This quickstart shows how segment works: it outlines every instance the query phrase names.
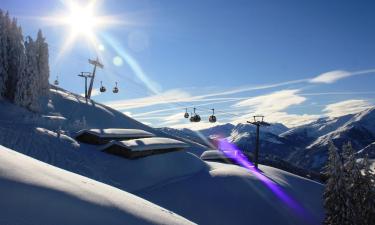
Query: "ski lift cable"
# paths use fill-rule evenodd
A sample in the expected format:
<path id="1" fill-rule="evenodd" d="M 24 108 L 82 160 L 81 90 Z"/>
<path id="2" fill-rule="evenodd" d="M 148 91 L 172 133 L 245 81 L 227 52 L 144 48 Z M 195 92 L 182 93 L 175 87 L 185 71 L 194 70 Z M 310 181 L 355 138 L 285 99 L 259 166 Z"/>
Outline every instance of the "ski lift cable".
<path id="1" fill-rule="evenodd" d="M 127 77 L 125 77 L 119 73 L 120 72 L 114 70 L 107 67 L 106 68 L 105 70 L 118 76 L 123 79 L 125 79 L 130 83 L 142 88 L 143 89 L 145 89 L 145 87 L 132 79 Z M 179 107 L 175 109 L 185 108 L 188 109 L 188 108 L 192 108 L 192 106 L 188 106 L 184 104 L 176 102 L 172 102 L 169 104 L 173 104 L 179 106 Z M 196 111 L 207 111 L 207 110 L 211 111 L 213 109 L 211 108 L 210 108 L 202 106 L 199 106 L 195 107 Z M 77 55 L 77 53 L 73 55 L 77 60 L 78 58 L 81 62 L 85 62 L 87 61 L 85 56 L 81 55 Z M 219 110 L 216 109 L 215 111 L 220 113 L 221 114 L 233 116 L 240 116 L 240 115 Z M 55 52 L 59 52 L 55 50 L 57 49 L 54 45 L 50 44 L 49 45 L 50 49 Z M 144 94 L 143 92 L 139 92 L 136 90 L 132 90 L 132 91 L 140 94 Z M 101 87 L 104 87 L 101 83 Z M 163 99 L 164 99 L 162 95 L 161 97 Z"/>

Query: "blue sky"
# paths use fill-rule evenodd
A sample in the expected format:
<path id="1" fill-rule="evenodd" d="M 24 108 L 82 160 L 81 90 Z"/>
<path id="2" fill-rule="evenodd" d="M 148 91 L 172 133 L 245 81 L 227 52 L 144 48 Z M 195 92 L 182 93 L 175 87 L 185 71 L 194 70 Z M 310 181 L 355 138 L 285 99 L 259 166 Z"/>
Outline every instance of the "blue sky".
<path id="1" fill-rule="evenodd" d="M 336 116 L 359 111 L 374 104 L 375 62 L 375 3 L 371 1 L 227 1 L 214 0 L 196 1 L 117 0 L 95 1 L 93 17 L 111 18 L 111 23 L 92 29 L 96 44 L 91 43 L 85 34 L 79 33 L 68 49 L 61 53 L 71 31 L 71 25 L 55 23 L 54 19 L 70 14 L 67 0 L 61 1 L 40 0 L 36 1 L 2 0 L 1 9 L 9 11 L 11 15 L 17 17 L 25 35 L 35 36 L 38 28 L 42 29 L 50 46 L 51 82 L 59 74 L 60 86 L 76 93 L 83 93 L 83 81 L 76 76 L 79 72 L 93 70 L 86 60 L 98 55 L 105 65 L 104 69 L 98 71 L 95 88 L 99 88 L 100 79 L 109 90 L 115 82 L 119 83 L 120 93 L 115 95 L 110 92 L 94 96 L 93 99 L 111 106 L 141 121 L 154 126 L 188 127 L 197 129 L 209 126 L 207 122 L 192 124 L 182 118 L 186 106 L 189 112 L 195 105 L 206 122 L 211 108 L 215 108 L 220 123 L 233 122 L 244 122 L 254 114 L 263 114 L 269 122 L 279 122 L 292 126 L 308 122 L 323 116 Z M 75 1 L 84 8 L 91 1 Z"/>

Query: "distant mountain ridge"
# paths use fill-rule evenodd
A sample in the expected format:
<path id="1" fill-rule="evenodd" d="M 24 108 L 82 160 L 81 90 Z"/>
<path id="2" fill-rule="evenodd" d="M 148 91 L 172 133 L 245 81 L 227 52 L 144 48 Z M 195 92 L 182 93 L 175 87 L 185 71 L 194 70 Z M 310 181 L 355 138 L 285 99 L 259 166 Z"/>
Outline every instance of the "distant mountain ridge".
<path id="1" fill-rule="evenodd" d="M 327 117 L 318 119 L 314 122 L 289 129 L 281 123 L 272 124 L 268 127 L 262 127 L 260 132 L 261 142 L 261 148 L 260 157 L 268 155 L 272 155 L 280 158 L 302 168 L 310 170 L 321 171 L 327 159 L 327 151 L 330 140 L 338 147 L 347 142 L 351 142 L 354 148 L 363 155 L 368 154 L 370 158 L 375 157 L 375 106 L 355 114 L 350 114 L 334 118 Z M 248 124 L 240 124 L 235 125 L 229 124 L 219 125 L 208 129 L 200 130 L 199 133 L 209 140 L 217 137 L 226 138 L 237 145 L 242 151 L 253 152 L 255 147 L 255 126 Z M 204 142 L 202 138 L 195 132 L 185 128 L 181 130 L 169 128 L 159 128 L 172 135 L 182 136 L 190 138 L 199 143 Z"/>

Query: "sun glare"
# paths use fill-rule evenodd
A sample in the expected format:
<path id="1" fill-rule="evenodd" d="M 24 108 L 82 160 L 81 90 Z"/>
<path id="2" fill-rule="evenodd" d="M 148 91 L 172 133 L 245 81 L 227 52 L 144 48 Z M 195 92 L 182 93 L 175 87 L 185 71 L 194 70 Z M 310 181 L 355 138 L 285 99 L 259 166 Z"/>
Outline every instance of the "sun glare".
<path id="1" fill-rule="evenodd" d="M 72 0 L 66 0 L 62 1 L 66 8 L 58 14 L 60 16 L 50 17 L 46 19 L 54 25 L 58 25 L 66 27 L 68 30 L 66 38 L 64 38 L 64 43 L 57 57 L 58 59 L 64 55 L 74 44 L 78 38 L 85 38 L 93 47 L 98 52 L 104 50 L 99 48 L 100 44 L 97 37 L 97 33 L 101 32 L 100 29 L 114 24 L 118 24 L 121 22 L 113 16 L 102 16 L 97 14 L 95 10 L 98 6 L 97 0 L 78 1 Z"/>
<path id="2" fill-rule="evenodd" d="M 92 11 L 88 8 L 79 7 L 78 4 L 71 8 L 70 16 L 69 14 L 66 18 L 66 23 L 71 27 L 74 32 L 86 34 L 84 33 L 88 32 L 92 32 L 97 24 L 94 16 Z"/>
<path id="3" fill-rule="evenodd" d="M 67 1 L 67 7 L 68 11 L 65 16 L 61 18 L 63 24 L 70 28 L 72 33 L 76 36 L 77 35 L 82 35 L 91 39 L 93 38 L 94 33 L 100 22 L 100 18 L 95 15 L 94 10 L 95 1 L 91 1 L 86 5 L 81 5 L 74 1 Z"/>

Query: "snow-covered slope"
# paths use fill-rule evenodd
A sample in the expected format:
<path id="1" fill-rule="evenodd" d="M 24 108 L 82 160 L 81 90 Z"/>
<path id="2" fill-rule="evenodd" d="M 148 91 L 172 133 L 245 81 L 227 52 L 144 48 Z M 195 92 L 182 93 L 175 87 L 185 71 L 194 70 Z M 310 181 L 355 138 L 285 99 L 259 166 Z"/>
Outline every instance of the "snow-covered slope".
<path id="1" fill-rule="evenodd" d="M 64 169 L 111 185 L 129 191 L 140 189 L 170 180 L 196 173 L 207 168 L 206 164 L 197 157 L 187 151 L 169 153 L 158 156 L 148 157 L 136 160 L 128 160 L 102 152 L 97 146 L 89 145 L 76 142 L 73 138 L 78 130 L 85 128 L 124 128 L 145 130 L 159 136 L 164 134 L 128 117 L 117 111 L 93 101 L 86 102 L 84 98 L 60 89 L 52 89 L 49 96 L 45 99 L 41 113 L 32 113 L 24 109 L 4 101 L 0 101 L 0 144 L 47 163 Z M 189 143 L 190 147 L 186 149 L 203 153 L 204 147 Z"/>
<path id="2" fill-rule="evenodd" d="M 233 124 L 227 123 L 228 124 L 219 125 L 205 129 L 195 131 L 185 128 L 181 129 L 167 128 L 169 127 L 158 128 L 158 130 L 160 130 L 164 132 L 173 136 L 191 140 L 193 141 L 209 147 L 211 146 L 211 140 L 217 138 L 225 138 L 229 136 L 235 126 Z"/>
<path id="3" fill-rule="evenodd" d="M 364 110 L 356 114 L 341 116 L 343 117 L 321 119 L 311 124 L 298 127 L 280 135 L 282 137 L 291 140 L 305 140 L 304 144 L 301 143 L 298 145 L 304 148 L 303 150 L 294 152 L 290 157 L 290 161 L 294 162 L 301 167 L 320 171 L 325 164 L 327 157 L 327 152 L 330 140 L 337 146 L 340 147 L 345 143 L 350 142 L 357 151 L 359 151 L 375 141 L 375 107 Z M 370 147 L 366 150 L 371 158 L 374 154 Z"/>
<path id="4" fill-rule="evenodd" d="M 336 130 L 337 129 L 342 126 L 346 123 L 352 118 L 353 118 L 353 115 L 343 115 L 345 116 L 334 118 L 325 117 L 327 118 L 321 118 L 311 123 L 293 128 L 287 131 L 280 134 L 281 137 L 287 138 L 291 140 L 312 140 L 326 134 Z M 310 144 L 305 142 L 302 142 L 302 144 L 306 145 Z"/>
<path id="5" fill-rule="evenodd" d="M 261 129 L 260 134 L 260 143 L 262 151 L 261 152 L 262 156 L 266 154 L 269 154 L 277 156 L 280 158 L 284 158 L 288 156 L 294 150 L 293 145 L 290 144 L 287 139 L 283 138 L 278 135 L 283 129 L 284 126 L 275 124 L 280 128 L 276 128 L 273 130 L 269 127 L 265 127 Z M 253 152 L 255 148 L 256 144 L 256 133 L 255 126 L 248 124 L 238 124 L 232 131 L 230 136 L 228 139 L 239 147 L 243 151 Z"/>
<path id="6" fill-rule="evenodd" d="M 206 136 L 202 135 L 201 135 L 196 131 L 191 130 L 186 128 L 182 129 L 179 129 L 164 127 L 160 128 L 156 128 L 156 130 L 160 131 L 168 135 L 172 136 L 176 138 L 180 138 L 181 140 L 185 141 L 189 140 L 200 144 L 204 146 L 208 146 L 209 144 L 206 139 Z"/>
<path id="7" fill-rule="evenodd" d="M 362 150 L 358 151 L 358 155 L 359 154 L 362 156 L 368 155 L 368 157 L 375 158 L 375 142 L 374 142 L 370 144 L 364 148 Z"/>
<path id="8" fill-rule="evenodd" d="M 235 126 L 234 125 L 230 123 L 226 123 L 226 124 L 219 125 L 205 129 L 199 130 L 200 133 L 206 137 L 212 137 L 210 138 L 220 137 L 224 138 L 229 136 Z"/>
<path id="9" fill-rule="evenodd" d="M 271 133 L 271 134 L 278 135 L 288 130 L 288 128 L 282 124 L 278 123 L 274 123 L 267 127 L 262 127 L 262 132 Z M 254 125 L 250 124 L 244 124 L 240 123 L 233 128 L 231 133 L 235 132 L 238 133 L 253 133 L 256 131 L 256 127 Z"/>
<path id="10" fill-rule="evenodd" d="M 172 183 L 137 192 L 138 195 L 143 197 L 162 206 L 170 209 L 199 224 L 208 224 L 223 225 L 234 224 L 238 225 L 245 224 L 279 225 L 288 224 L 321 224 L 323 220 L 324 214 L 321 197 L 323 189 L 323 185 L 274 168 L 265 166 L 259 166 L 263 173 L 257 174 L 239 166 L 213 162 L 209 162 L 210 168 L 209 173 L 203 173 Z M 287 198 L 296 204 L 290 208 Z"/>
<path id="11" fill-rule="evenodd" d="M 0 224 L 15 224 L 19 225 L 36 224 L 50 224 L 59 225 L 78 224 L 82 225 L 87 224 L 113 224 L 192 224 L 191 222 L 180 216 L 172 212 L 131 194 L 88 178 L 71 173 L 44 163 L 0 146 Z"/>
<path id="12" fill-rule="evenodd" d="M 86 128 L 117 128 L 140 129 L 153 133 L 158 137 L 169 137 L 168 135 L 140 123 L 110 108 L 93 101 L 87 102 L 81 97 L 60 89 L 51 92 L 49 97 L 45 99 L 46 106 L 41 113 L 31 113 L 21 108 L 0 100 L 0 143 L 17 151 L 47 163 L 131 193 L 143 196 L 150 201 L 177 212 L 182 216 L 200 224 L 247 224 L 253 217 L 259 222 L 263 218 L 262 224 L 291 224 L 301 224 L 299 217 L 285 207 L 284 203 L 273 204 L 277 200 L 268 186 L 263 185 L 261 179 L 240 167 L 223 167 L 218 163 L 214 169 L 214 164 L 204 162 L 191 152 L 198 153 L 207 149 L 190 141 L 187 151 L 172 152 L 133 160 L 129 160 L 102 152 L 97 146 L 79 143 L 72 138 L 78 130 Z M 319 221 L 323 216 L 321 200 L 322 186 L 314 182 L 280 171 L 286 177 L 285 181 L 278 179 L 275 175 L 264 170 L 266 175 L 307 209 L 310 213 L 313 221 Z M 264 214 L 259 214 L 258 205 L 260 206 Z M 49 192 L 40 194 L 41 199 L 45 194 L 48 196 Z M 271 208 L 271 215 L 264 209 Z M 304 195 L 301 190 L 309 190 Z M 57 179 L 66 180 L 58 175 Z M 0 210 L 6 207 L 2 205 Z"/>

